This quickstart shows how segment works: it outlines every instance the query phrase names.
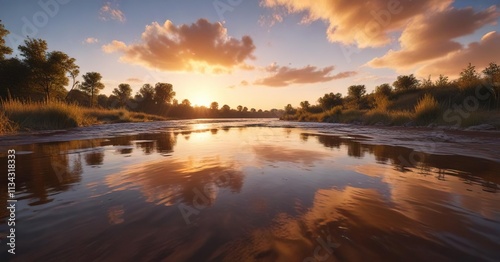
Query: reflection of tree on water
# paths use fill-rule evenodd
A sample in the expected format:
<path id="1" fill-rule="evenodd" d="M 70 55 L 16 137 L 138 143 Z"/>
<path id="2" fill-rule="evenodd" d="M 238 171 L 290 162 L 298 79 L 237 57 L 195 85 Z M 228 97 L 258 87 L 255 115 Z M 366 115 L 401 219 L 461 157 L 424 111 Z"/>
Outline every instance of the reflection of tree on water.
<path id="1" fill-rule="evenodd" d="M 39 205 L 50 202 L 54 199 L 50 197 L 55 193 L 68 190 L 72 184 L 79 182 L 83 171 L 81 157 L 81 153 L 68 153 L 68 151 L 87 147 L 92 147 L 99 143 L 97 139 L 87 141 L 75 141 L 28 145 L 18 147 L 15 151 L 30 151 L 33 153 L 27 154 L 17 154 L 16 157 L 16 173 L 16 188 L 19 193 L 20 199 L 29 199 L 29 205 Z M 2 159 L 0 162 L 0 166 L 3 170 L 7 169 L 7 161 Z"/>
<path id="2" fill-rule="evenodd" d="M 445 180 L 445 174 L 457 176 L 456 172 L 450 172 L 446 170 L 457 170 L 463 173 L 471 174 L 476 177 L 478 176 L 487 181 L 499 184 L 500 178 L 496 174 L 494 170 L 500 170 L 500 164 L 489 160 L 456 155 L 433 155 L 415 151 L 409 148 L 394 146 L 365 144 L 362 142 L 337 136 L 306 134 L 301 134 L 302 141 L 304 136 L 312 136 L 316 137 L 318 142 L 328 148 L 340 148 L 345 145 L 347 151 L 347 155 L 358 158 L 363 158 L 365 152 L 375 156 L 376 161 L 383 164 L 389 163 L 397 170 L 401 172 L 411 171 L 414 169 L 420 170 L 421 175 L 427 175 L 434 169 L 441 170 L 435 174 L 437 179 L 441 180 Z"/>
<path id="3" fill-rule="evenodd" d="M 93 151 L 91 152 L 85 153 L 85 161 L 88 166 L 95 166 L 102 165 L 104 160 L 104 152 L 102 151 Z"/>

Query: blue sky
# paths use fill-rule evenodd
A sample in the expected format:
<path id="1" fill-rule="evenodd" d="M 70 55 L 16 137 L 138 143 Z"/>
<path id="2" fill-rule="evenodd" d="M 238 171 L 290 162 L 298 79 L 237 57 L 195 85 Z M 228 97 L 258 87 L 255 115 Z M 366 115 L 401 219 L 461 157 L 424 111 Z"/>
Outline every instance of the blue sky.
<path id="1" fill-rule="evenodd" d="M 84 1 L 68 0 L 14 1 L 0 0 L 0 20 L 11 33 L 7 38 L 7 43 L 14 48 L 27 36 L 47 40 L 50 50 L 60 50 L 75 58 L 83 73 L 94 71 L 101 73 L 106 87 L 102 92 L 108 94 L 121 83 L 130 83 L 135 92 L 145 83 L 168 82 L 173 84 L 179 100 L 187 98 L 194 104 L 208 105 L 212 100 L 235 107 L 239 105 L 265 109 L 280 108 L 289 103 L 296 105 L 305 100 L 315 103 L 317 98 L 328 92 L 346 94 L 347 87 L 353 84 L 365 84 L 369 92 L 377 85 L 387 82 L 391 83 L 400 74 L 413 73 L 420 77 L 446 74 L 454 78 L 470 61 L 482 70 L 489 62 L 500 62 L 498 25 L 500 1 L 430 0 L 415 1 L 403 0 L 345 1 L 251 0 L 125 1 Z M 375 26 L 378 31 L 370 34 L 370 26 Z M 206 49 L 213 39 L 214 49 Z M 205 32 L 201 38 L 194 32 Z M 243 41 L 246 35 L 252 43 Z M 165 63 L 167 56 L 173 63 Z"/>

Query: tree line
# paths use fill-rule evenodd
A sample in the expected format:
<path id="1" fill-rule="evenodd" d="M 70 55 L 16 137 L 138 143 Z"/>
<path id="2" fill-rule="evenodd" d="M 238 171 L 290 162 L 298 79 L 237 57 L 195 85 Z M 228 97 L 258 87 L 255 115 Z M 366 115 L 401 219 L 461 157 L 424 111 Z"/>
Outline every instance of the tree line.
<path id="1" fill-rule="evenodd" d="M 313 105 L 308 101 L 301 101 L 298 107 L 293 107 L 290 103 L 284 107 L 285 115 L 295 115 L 303 113 L 308 113 L 315 114 L 325 112 L 336 107 L 342 110 L 346 109 L 359 110 L 369 110 L 373 109 L 388 110 L 391 103 L 407 94 L 439 90 L 444 91 L 450 101 L 455 97 L 463 98 L 464 94 L 475 95 L 476 87 L 481 87 L 484 91 L 489 93 L 489 99 L 483 101 L 482 109 L 496 109 L 500 108 L 500 66 L 493 62 L 483 69 L 481 74 L 477 71 L 475 66 L 469 63 L 467 67 L 461 72 L 458 79 L 451 81 L 448 76 L 440 75 L 434 82 L 430 78 L 419 80 L 412 74 L 408 75 L 400 75 L 392 84 L 386 83 L 377 86 L 373 92 L 367 93 L 365 85 L 352 85 L 347 88 L 347 96 L 344 96 L 340 93 L 327 93 L 317 99 L 317 103 Z"/>
<path id="2" fill-rule="evenodd" d="M 230 117 L 276 117 L 279 111 L 275 109 L 270 111 L 239 106 L 235 109 L 231 109 L 227 104 L 219 108 L 218 102 L 213 102 L 209 108 L 202 106 L 192 106 L 188 99 L 184 99 L 180 102 L 174 98 L 176 94 L 173 89 L 173 85 L 165 82 L 159 82 L 153 85 L 148 83 L 142 85 L 139 91 L 134 96 L 131 85 L 124 83 L 119 84 L 109 96 L 99 93 L 106 87 L 102 81 L 102 75 L 98 72 L 88 72 L 82 75 L 83 82 L 76 80 L 80 74 L 80 68 L 76 63 L 76 59 L 60 51 L 49 51 L 46 40 L 28 38 L 18 47 L 19 57 L 6 58 L 14 51 L 5 44 L 5 38 L 9 33 L 0 20 L 0 96 L 1 100 L 14 99 L 25 101 L 43 101 L 60 100 L 86 107 L 94 107 L 106 109 L 125 108 L 132 111 L 141 112 L 176 118 Z"/>

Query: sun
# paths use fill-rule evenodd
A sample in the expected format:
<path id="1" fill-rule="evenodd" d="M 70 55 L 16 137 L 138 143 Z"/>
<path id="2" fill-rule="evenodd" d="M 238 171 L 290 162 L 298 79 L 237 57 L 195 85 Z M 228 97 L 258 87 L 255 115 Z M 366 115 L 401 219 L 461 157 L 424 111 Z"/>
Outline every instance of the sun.
<path id="1" fill-rule="evenodd" d="M 192 105 L 209 107 L 212 101 L 211 98 L 204 93 L 202 92 L 194 94 L 193 95 L 190 99 L 189 99 Z"/>

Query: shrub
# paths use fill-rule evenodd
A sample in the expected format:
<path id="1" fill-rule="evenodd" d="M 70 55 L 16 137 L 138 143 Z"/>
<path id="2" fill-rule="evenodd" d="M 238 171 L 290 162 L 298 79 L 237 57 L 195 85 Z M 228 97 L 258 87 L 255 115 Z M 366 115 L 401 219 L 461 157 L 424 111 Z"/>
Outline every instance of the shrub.
<path id="1" fill-rule="evenodd" d="M 420 99 L 415 107 L 415 121 L 420 124 L 428 123 L 438 118 L 440 114 L 440 108 L 438 102 L 435 100 L 433 96 L 429 94 L 425 94 L 423 98 Z"/>

